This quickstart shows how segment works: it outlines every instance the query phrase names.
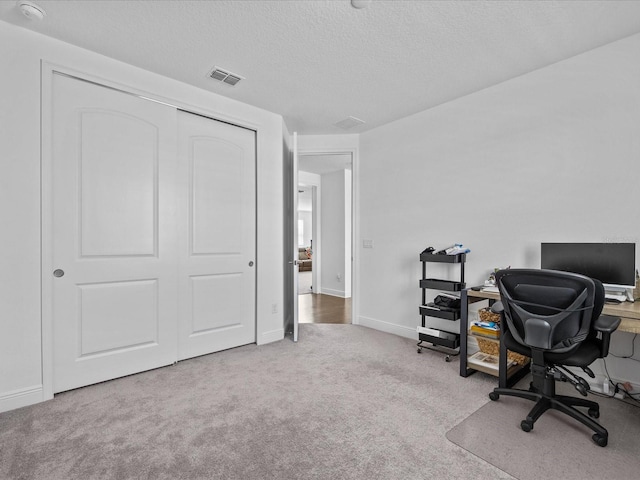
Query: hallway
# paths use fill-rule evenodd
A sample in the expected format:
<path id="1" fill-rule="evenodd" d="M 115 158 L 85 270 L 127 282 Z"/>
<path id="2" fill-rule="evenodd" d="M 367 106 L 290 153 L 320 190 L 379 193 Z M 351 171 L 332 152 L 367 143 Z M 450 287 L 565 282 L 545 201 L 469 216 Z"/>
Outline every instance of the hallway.
<path id="1" fill-rule="evenodd" d="M 320 323 L 351 324 L 351 298 L 344 298 L 321 294 L 306 294 L 298 296 L 299 308 L 299 323 Z"/>

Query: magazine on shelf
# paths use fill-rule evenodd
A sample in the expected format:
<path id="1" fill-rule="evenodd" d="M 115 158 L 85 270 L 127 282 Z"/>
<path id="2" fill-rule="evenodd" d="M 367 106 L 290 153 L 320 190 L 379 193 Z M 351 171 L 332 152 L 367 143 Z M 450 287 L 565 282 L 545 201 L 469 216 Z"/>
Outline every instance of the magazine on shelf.
<path id="1" fill-rule="evenodd" d="M 482 327 L 474 324 L 470 328 L 470 332 L 475 335 L 493 339 L 499 339 L 500 335 L 500 330 L 497 330 L 489 328 Z"/>
<path id="2" fill-rule="evenodd" d="M 497 339 L 500 337 L 500 324 L 496 322 L 476 321 L 471 324 L 470 330 L 473 334 L 483 336 L 490 338 Z"/>
<path id="3" fill-rule="evenodd" d="M 476 365 L 485 367 L 493 370 L 498 371 L 499 367 L 499 358 L 500 357 L 479 351 L 474 354 L 468 358 L 468 363 L 472 365 Z M 515 361 L 508 359 L 507 362 L 507 368 L 511 368 L 510 367 L 517 364 Z"/>
<path id="4" fill-rule="evenodd" d="M 499 293 L 499 290 L 497 286 L 492 286 L 486 285 L 488 286 L 482 286 L 481 289 L 484 292 L 495 293 Z"/>

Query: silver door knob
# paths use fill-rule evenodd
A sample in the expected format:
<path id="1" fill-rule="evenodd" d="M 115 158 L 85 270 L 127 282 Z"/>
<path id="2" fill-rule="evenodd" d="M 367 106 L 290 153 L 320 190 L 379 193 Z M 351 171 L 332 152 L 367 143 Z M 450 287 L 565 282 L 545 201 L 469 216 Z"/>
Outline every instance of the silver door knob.
<path id="1" fill-rule="evenodd" d="M 62 269 L 57 269 L 53 271 L 53 276 L 57 278 L 64 276 L 64 272 L 65 273 Z"/>

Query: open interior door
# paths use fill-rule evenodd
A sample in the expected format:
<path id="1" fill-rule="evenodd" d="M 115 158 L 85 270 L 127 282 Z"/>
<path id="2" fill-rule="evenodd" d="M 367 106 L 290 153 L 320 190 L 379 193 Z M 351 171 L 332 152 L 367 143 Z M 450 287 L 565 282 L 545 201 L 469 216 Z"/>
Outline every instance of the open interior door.
<path id="1" fill-rule="evenodd" d="M 293 259 L 290 263 L 293 271 L 293 341 L 298 342 L 299 319 L 298 304 L 298 273 L 299 269 L 298 262 L 298 176 L 298 155 L 297 132 L 293 132 L 292 163 L 292 175 L 293 179 L 292 183 L 293 215 L 293 232 L 291 258 Z"/>

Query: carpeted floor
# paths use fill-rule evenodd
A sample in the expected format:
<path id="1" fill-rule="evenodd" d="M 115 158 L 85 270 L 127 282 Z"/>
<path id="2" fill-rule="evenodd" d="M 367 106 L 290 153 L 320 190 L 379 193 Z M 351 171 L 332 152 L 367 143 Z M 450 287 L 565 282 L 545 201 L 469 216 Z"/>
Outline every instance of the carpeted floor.
<path id="1" fill-rule="evenodd" d="M 245 480 L 288 479 L 469 479 L 606 478 L 614 480 L 637 478 L 640 464 L 637 448 L 640 431 L 639 410 L 614 400 L 602 400 L 601 420 L 612 434 L 607 448 L 596 447 L 586 429 L 553 413 L 544 415 L 530 434 L 521 431 L 518 423 L 531 406 L 524 400 L 501 397 L 498 402 L 489 402 L 487 394 L 495 385 L 495 378 L 480 374 L 461 379 L 457 361 L 444 363 L 444 355 L 427 349 L 417 355 L 414 341 L 350 324 L 302 324 L 298 344 L 288 339 L 259 347 L 251 345 L 193 359 L 167 367 L 60 394 L 48 402 L 0 414 L 0 479 L 240 479 Z"/>
<path id="2" fill-rule="evenodd" d="M 640 478 L 640 456 L 637 451 L 640 441 L 640 409 L 617 400 L 592 396 L 588 397 L 600 403 L 600 417 L 598 421 L 609 431 L 609 442 L 607 447 L 599 447 L 591 440 L 592 430 L 559 412 L 548 411 L 537 421 L 532 432 L 521 431 L 520 423 L 533 406 L 533 402 L 523 399 L 501 396 L 498 401 L 487 403 L 453 429 L 447 433 L 447 438 L 481 458 L 521 480 L 536 480 L 540 478 L 557 478 L 565 480 L 599 479 L 624 480 Z M 570 384 L 559 384 L 556 389 L 560 395 L 580 396 Z M 517 388 L 528 388 L 529 378 L 521 380 Z"/>
<path id="3" fill-rule="evenodd" d="M 259 347 L 250 345 L 181 362 L 176 365 L 60 394 L 48 402 L 0 414 L 0 478 L 5 479 L 297 479 L 384 479 L 403 480 L 433 478 L 462 479 L 509 479 L 513 477 L 445 439 L 445 434 L 485 403 L 495 380 L 483 374 L 461 379 L 457 362 L 445 363 L 441 354 L 429 350 L 417 355 L 414 341 L 355 325 L 300 324 L 300 342 L 294 343 L 288 339 Z"/>

